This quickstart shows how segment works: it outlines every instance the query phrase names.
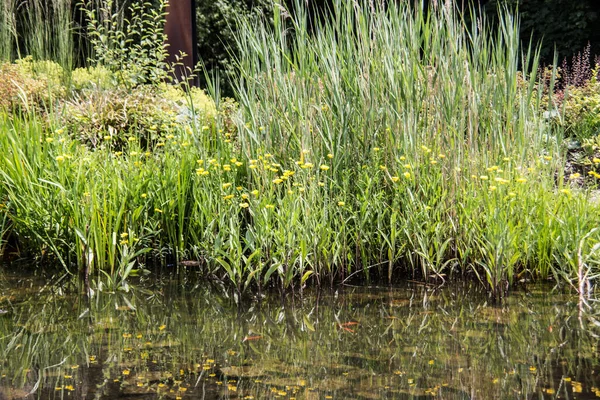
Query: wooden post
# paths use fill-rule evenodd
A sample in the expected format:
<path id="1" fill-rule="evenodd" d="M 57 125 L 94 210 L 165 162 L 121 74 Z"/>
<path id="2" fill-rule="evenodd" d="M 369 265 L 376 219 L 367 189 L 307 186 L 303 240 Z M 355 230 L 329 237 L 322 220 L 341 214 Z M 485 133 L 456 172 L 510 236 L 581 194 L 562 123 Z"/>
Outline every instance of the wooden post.
<path id="1" fill-rule="evenodd" d="M 168 45 L 168 61 L 172 63 L 176 62 L 177 58 L 182 52 L 187 55 L 180 61 L 184 64 L 175 68 L 175 78 L 180 82 L 190 75 L 191 72 L 198 62 L 197 49 L 195 0 L 170 0 L 167 7 L 166 25 L 165 26 L 166 41 Z M 197 78 L 189 81 L 190 85 L 197 86 Z"/>

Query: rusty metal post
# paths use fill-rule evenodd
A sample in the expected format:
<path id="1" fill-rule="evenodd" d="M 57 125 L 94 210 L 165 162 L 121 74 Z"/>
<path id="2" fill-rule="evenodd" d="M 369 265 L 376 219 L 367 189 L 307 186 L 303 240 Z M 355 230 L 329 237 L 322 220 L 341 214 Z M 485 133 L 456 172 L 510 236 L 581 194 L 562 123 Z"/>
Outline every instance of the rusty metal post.
<path id="1" fill-rule="evenodd" d="M 174 63 L 181 52 L 185 53 L 185 57 L 179 61 L 184 64 L 175 68 L 175 77 L 180 82 L 190 75 L 191 71 L 196 65 L 198 61 L 197 48 L 196 23 L 196 9 L 194 0 L 170 0 L 166 10 L 167 12 L 165 28 L 166 40 L 168 47 L 168 61 Z M 197 78 L 189 81 L 190 85 L 198 86 Z"/>

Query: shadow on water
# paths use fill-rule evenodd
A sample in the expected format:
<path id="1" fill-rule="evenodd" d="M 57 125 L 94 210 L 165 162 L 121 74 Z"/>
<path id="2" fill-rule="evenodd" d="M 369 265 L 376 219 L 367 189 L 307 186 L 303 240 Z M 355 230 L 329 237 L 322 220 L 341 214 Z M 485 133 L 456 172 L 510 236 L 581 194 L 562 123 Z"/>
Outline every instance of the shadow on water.
<path id="1" fill-rule="evenodd" d="M 88 299 L 72 294 L 78 290 L 66 287 L 44 286 L 33 278 L 8 276 L 1 278 L 0 313 L 0 399 L 292 399 L 543 399 L 564 398 L 591 399 L 600 397 L 597 321 L 589 314 L 583 327 L 577 317 L 577 296 L 552 292 L 547 287 L 530 287 L 528 291 L 514 292 L 502 306 L 491 306 L 475 288 L 452 286 L 435 289 L 421 286 L 347 288 L 336 292 L 306 293 L 302 299 L 295 298 L 282 305 L 280 298 L 246 303 L 241 307 L 205 285 L 166 281 L 135 284 L 129 293 L 98 293 Z"/>

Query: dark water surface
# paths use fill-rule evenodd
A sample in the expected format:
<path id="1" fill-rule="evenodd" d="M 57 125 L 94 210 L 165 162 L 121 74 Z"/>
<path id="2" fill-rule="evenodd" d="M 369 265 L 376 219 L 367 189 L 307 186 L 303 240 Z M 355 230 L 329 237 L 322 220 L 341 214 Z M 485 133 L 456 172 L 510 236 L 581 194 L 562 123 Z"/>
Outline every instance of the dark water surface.
<path id="1" fill-rule="evenodd" d="M 222 293 L 205 285 L 167 281 L 134 285 L 128 293 L 96 293 L 89 301 L 64 287 L 42 286 L 33 278 L 3 276 L 0 285 L 0 341 L 0 399 L 382 399 L 592 399 L 600 397 L 599 329 L 591 309 L 579 318 L 577 297 L 534 286 L 513 292 L 501 306 L 492 306 L 486 297 L 473 288 L 448 285 L 440 288 L 422 286 L 346 288 L 337 291 L 305 292 L 303 297 L 287 295 L 284 304 L 279 296 L 239 307 Z"/>

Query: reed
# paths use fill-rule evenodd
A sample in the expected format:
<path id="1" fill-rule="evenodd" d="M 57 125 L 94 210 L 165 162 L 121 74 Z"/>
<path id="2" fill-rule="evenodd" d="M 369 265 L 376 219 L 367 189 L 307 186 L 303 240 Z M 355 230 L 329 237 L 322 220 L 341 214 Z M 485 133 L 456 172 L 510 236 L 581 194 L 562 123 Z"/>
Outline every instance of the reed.
<path id="1" fill-rule="evenodd" d="M 543 116 L 553 84 L 538 76 L 538 55 L 533 46 L 520 47 L 517 18 L 501 10 L 500 29 L 492 31 L 482 19 L 470 24 L 453 8 L 437 7 L 428 13 L 405 4 L 365 4 L 338 3 L 330 16 L 310 28 L 301 4 L 294 17 L 276 10 L 274 27 L 263 21 L 240 20 L 237 95 L 240 107 L 235 117 L 236 131 L 228 129 L 231 122 L 199 111 L 189 124 L 174 120 L 164 128 L 165 136 L 149 145 L 134 126 L 123 132 L 109 126 L 92 149 L 82 144 L 75 133 L 31 113 L 0 119 L 0 191 L 12 234 L 19 239 L 21 252 L 58 261 L 70 274 L 87 269 L 95 287 L 121 287 L 129 274 L 155 259 L 175 261 L 192 258 L 203 261 L 203 272 L 230 284 L 237 295 L 274 286 L 284 291 L 298 291 L 308 284 L 322 286 L 355 280 L 392 282 L 409 278 L 443 281 L 454 275 L 478 277 L 496 299 L 517 281 L 532 278 L 566 283 L 596 277 L 599 207 L 588 189 L 578 187 L 563 174 L 564 156 L 560 133 Z"/>

